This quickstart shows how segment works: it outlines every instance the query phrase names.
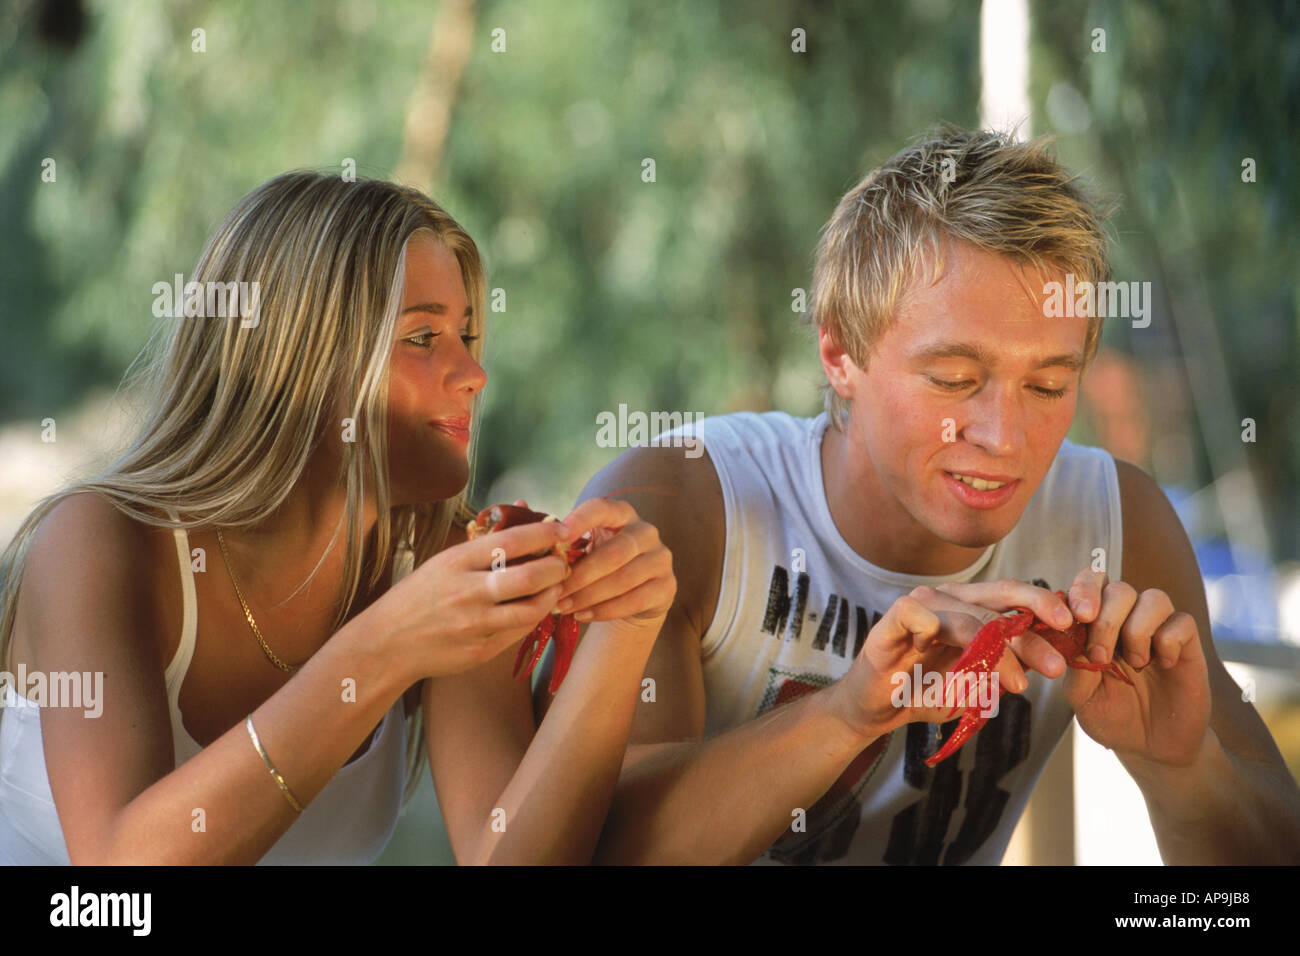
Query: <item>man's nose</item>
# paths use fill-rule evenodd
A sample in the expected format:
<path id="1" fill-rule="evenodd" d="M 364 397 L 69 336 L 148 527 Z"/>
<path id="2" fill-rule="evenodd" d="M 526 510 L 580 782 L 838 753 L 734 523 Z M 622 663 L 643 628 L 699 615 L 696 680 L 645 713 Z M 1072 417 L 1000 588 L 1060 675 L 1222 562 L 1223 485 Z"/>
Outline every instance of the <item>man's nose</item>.
<path id="1" fill-rule="evenodd" d="M 994 388 L 986 386 L 975 400 L 971 420 L 962 433 L 967 441 L 981 448 L 993 457 L 1010 457 L 1019 452 L 1025 441 L 1023 407 L 1018 394 L 1011 388 Z"/>

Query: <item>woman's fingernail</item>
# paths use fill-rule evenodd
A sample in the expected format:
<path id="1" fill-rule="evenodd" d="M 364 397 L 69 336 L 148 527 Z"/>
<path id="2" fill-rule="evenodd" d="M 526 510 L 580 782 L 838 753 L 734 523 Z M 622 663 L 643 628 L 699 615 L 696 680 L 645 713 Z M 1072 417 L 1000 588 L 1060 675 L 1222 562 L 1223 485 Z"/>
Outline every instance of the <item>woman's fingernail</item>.
<path id="1" fill-rule="evenodd" d="M 563 613 L 568 613 L 574 605 L 573 599 L 569 598 L 561 599 L 556 606 L 557 610 Z"/>
<path id="2" fill-rule="evenodd" d="M 570 536 L 571 532 L 570 527 L 563 522 L 556 522 L 555 526 L 558 533 L 561 538 L 566 538 Z"/>
<path id="3" fill-rule="evenodd" d="M 1138 668 L 1142 667 L 1142 657 L 1136 652 L 1132 652 L 1127 655 L 1127 659 L 1133 667 Z"/>
<path id="4" fill-rule="evenodd" d="M 1052 669 L 1064 669 L 1066 665 L 1064 658 L 1058 653 L 1054 651 L 1049 652 L 1045 660 L 1045 664 Z"/>
<path id="5" fill-rule="evenodd" d="M 1069 626 L 1072 622 L 1072 617 L 1067 609 L 1063 607 L 1058 607 L 1053 614 L 1053 622 L 1061 628 Z"/>
<path id="6" fill-rule="evenodd" d="M 594 617 L 594 613 L 589 608 L 575 613 L 574 618 L 580 622 L 585 622 L 589 621 Z"/>
<path id="7" fill-rule="evenodd" d="M 1087 600 L 1082 600 L 1077 606 L 1077 613 L 1081 615 L 1090 615 L 1093 611 L 1093 606 L 1091 601 Z"/>

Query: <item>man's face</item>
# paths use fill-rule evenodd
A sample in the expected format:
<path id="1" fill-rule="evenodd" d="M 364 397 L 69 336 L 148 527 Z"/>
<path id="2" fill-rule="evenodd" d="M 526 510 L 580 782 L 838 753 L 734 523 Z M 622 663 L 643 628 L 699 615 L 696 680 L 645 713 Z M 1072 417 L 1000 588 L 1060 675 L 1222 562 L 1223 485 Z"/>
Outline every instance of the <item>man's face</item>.
<path id="1" fill-rule="evenodd" d="M 908 543 L 924 546 L 928 535 L 967 548 L 984 547 L 1010 532 L 1051 464 L 1074 416 L 1084 352 L 1086 319 L 1044 318 L 1041 304 L 1046 276 L 1004 257 L 958 242 L 947 242 L 943 277 L 932 286 L 925 275 L 902 296 L 894 323 L 878 339 L 864 372 L 845 357 L 838 363 L 839 391 L 853 401 L 848 435 L 855 472 L 862 475 L 863 511 L 881 515 L 880 527 Z"/>

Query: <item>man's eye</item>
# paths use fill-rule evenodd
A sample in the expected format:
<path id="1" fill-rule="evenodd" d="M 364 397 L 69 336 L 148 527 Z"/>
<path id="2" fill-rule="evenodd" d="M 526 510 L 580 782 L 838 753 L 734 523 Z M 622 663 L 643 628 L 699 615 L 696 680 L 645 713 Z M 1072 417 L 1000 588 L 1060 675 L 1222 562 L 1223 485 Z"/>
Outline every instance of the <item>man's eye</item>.
<path id="1" fill-rule="evenodd" d="M 930 382 L 936 386 L 949 391 L 956 391 L 966 389 L 974 384 L 972 380 L 950 381 L 933 377 L 928 377 Z M 1031 386 L 1032 391 L 1044 399 L 1058 399 L 1064 396 L 1068 390 L 1068 386 L 1055 389 L 1046 388 L 1041 386 Z"/>
<path id="2" fill-rule="evenodd" d="M 468 347 L 473 342 L 479 339 L 479 335 L 472 335 L 465 333 L 461 335 L 462 342 Z"/>
<path id="3" fill-rule="evenodd" d="M 967 387 L 973 383 L 968 380 L 953 382 L 932 377 L 928 379 L 935 385 L 948 390 L 959 390 Z"/>

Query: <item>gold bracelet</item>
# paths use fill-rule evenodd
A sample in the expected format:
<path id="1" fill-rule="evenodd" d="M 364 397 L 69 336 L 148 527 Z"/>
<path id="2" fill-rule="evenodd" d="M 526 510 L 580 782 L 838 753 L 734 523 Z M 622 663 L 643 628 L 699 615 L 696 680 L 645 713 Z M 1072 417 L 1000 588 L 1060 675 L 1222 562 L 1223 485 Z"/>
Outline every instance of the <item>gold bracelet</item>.
<path id="1" fill-rule="evenodd" d="M 255 730 L 250 712 L 246 719 L 245 725 L 255 748 L 265 763 L 269 771 L 290 805 L 296 812 L 301 813 L 303 809 L 274 765 L 262 745 Z"/>

